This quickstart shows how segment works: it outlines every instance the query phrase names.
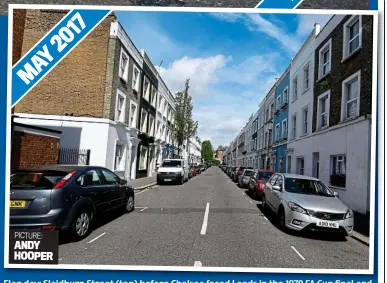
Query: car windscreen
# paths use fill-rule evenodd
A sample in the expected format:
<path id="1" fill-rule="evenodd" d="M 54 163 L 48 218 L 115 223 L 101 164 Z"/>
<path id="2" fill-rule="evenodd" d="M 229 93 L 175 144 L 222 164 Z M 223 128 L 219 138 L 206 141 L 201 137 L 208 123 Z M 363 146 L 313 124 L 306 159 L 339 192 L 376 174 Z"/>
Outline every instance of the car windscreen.
<path id="1" fill-rule="evenodd" d="M 270 178 L 273 174 L 272 172 L 259 172 L 258 179 L 261 180 L 269 180 Z"/>
<path id="2" fill-rule="evenodd" d="M 303 194 L 320 196 L 329 197 L 334 197 L 334 194 L 320 181 L 306 179 L 290 178 L 286 178 L 285 181 L 285 190 L 288 192 L 298 194 Z"/>
<path id="3" fill-rule="evenodd" d="M 162 163 L 162 167 L 182 167 L 182 162 L 178 160 L 167 160 Z"/>
<path id="4" fill-rule="evenodd" d="M 50 189 L 56 184 L 64 177 L 69 173 L 58 171 L 44 171 L 40 172 L 36 171 L 25 171 L 23 172 L 16 172 L 11 175 L 11 180 L 10 184 L 12 189 Z"/>
<path id="5" fill-rule="evenodd" d="M 252 170 L 245 170 L 244 172 L 244 176 L 250 177 L 254 175 L 254 171 Z"/>

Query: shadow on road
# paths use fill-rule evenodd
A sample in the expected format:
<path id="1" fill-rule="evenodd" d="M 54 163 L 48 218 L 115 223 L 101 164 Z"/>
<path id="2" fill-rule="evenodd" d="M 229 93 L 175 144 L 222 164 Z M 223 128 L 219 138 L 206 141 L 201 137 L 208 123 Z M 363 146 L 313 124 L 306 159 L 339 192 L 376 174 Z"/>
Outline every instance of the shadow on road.
<path id="1" fill-rule="evenodd" d="M 282 231 L 287 234 L 292 236 L 310 239 L 317 240 L 335 242 L 345 242 L 348 240 L 343 235 L 339 234 L 326 232 L 326 233 L 322 232 L 302 231 L 303 232 L 299 231 L 289 230 L 289 229 L 285 231 Z M 264 210 L 261 205 L 262 204 L 257 204 L 257 208 L 258 208 L 262 216 L 265 216 L 272 225 L 279 229 L 278 220 L 277 216 L 275 213 L 268 209 Z"/>
<path id="2" fill-rule="evenodd" d="M 92 224 L 92 228 L 91 233 L 97 229 L 125 215 L 125 213 L 123 213 L 122 209 L 115 209 L 117 210 L 113 210 L 108 213 L 102 215 L 96 216 Z M 62 245 L 67 244 L 73 242 L 78 242 L 72 236 L 70 231 L 64 231 L 60 233 L 59 238 L 59 245 Z"/>

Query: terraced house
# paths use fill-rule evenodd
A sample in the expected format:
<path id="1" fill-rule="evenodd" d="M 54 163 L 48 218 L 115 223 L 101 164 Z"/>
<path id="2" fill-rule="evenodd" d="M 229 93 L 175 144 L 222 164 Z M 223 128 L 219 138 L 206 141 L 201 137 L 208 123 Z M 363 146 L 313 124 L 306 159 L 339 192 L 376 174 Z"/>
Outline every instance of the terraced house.
<path id="1" fill-rule="evenodd" d="M 15 122 L 28 126 L 51 131 L 50 135 L 60 135 L 58 164 L 96 165 L 106 167 L 125 179 L 134 179 L 152 174 L 156 168 L 155 121 L 159 75 L 145 52 L 140 52 L 112 13 L 94 30 L 67 56 L 26 96 L 15 106 Z M 24 54 L 54 26 L 65 15 L 66 11 L 42 10 L 27 10 L 25 16 L 25 25 L 21 49 Z"/>
<path id="2" fill-rule="evenodd" d="M 267 169 L 317 177 L 337 193 L 342 201 L 358 214 L 369 215 L 370 207 L 370 175 L 371 155 L 371 133 L 373 93 L 373 16 L 349 15 L 334 15 L 322 29 L 319 24 L 315 24 L 314 28 L 292 60 L 289 66 L 264 98 L 257 111 L 258 130 L 257 134 L 258 144 L 257 148 L 260 158 L 258 168 Z M 259 136 L 264 134 L 263 143 Z M 231 164 L 233 159 L 231 154 Z"/>

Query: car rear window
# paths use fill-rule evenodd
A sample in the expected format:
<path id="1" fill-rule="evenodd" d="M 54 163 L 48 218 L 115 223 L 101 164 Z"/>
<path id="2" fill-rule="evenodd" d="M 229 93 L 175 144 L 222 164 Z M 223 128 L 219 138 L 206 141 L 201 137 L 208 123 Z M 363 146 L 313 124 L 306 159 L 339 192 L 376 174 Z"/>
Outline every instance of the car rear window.
<path id="1" fill-rule="evenodd" d="M 11 175 L 11 189 L 49 189 L 59 182 L 59 181 L 68 174 L 66 172 L 54 171 L 44 171 L 42 172 L 17 172 Z"/>
<path id="2" fill-rule="evenodd" d="M 272 172 L 259 172 L 259 174 L 258 179 L 261 180 L 269 180 L 270 178 L 273 174 Z"/>
<path id="3" fill-rule="evenodd" d="M 245 170 L 244 175 L 248 177 L 250 177 L 254 175 L 254 171 L 252 170 Z"/>

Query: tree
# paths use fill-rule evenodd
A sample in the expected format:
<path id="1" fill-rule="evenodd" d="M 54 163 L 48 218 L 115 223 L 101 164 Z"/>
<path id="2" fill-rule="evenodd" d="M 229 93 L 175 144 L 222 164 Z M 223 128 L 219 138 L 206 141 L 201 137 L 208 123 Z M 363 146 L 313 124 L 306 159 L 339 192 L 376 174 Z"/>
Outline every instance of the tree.
<path id="1" fill-rule="evenodd" d="M 203 159 L 207 162 L 211 162 L 213 159 L 213 148 L 211 143 L 210 140 L 206 140 L 204 141 L 203 141 L 201 149 L 201 155 Z"/>
<path id="2" fill-rule="evenodd" d="M 192 98 L 189 94 L 189 79 L 187 79 L 185 85 L 185 90 L 176 93 L 175 105 L 175 119 L 174 132 L 176 139 L 178 147 L 178 152 L 180 156 L 182 146 L 189 142 L 189 139 L 196 136 L 197 132 L 198 122 L 193 120 L 192 116 L 192 112 L 193 108 Z"/>
<path id="3" fill-rule="evenodd" d="M 212 165 L 213 163 L 216 167 L 217 166 L 221 164 L 221 161 L 217 159 L 213 159 L 212 161 Z"/>

